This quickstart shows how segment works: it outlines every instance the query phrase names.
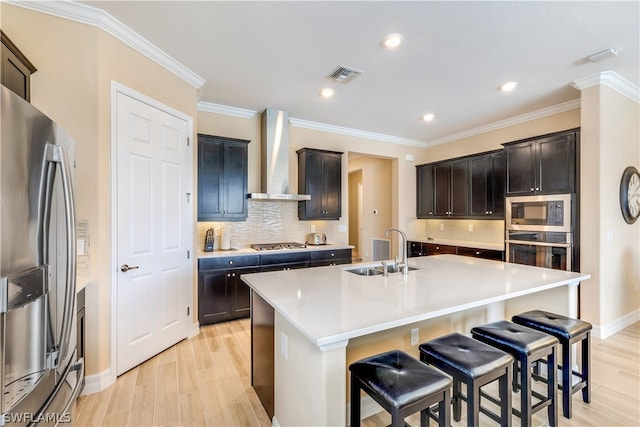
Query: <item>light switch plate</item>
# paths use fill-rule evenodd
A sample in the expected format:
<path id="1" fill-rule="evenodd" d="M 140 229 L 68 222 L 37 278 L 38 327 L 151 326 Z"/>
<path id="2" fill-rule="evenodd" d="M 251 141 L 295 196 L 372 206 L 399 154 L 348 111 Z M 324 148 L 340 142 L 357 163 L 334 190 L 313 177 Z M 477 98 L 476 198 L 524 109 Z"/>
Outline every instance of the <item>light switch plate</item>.
<path id="1" fill-rule="evenodd" d="M 419 340 L 419 328 L 412 328 L 411 331 L 410 336 L 411 346 L 417 345 Z"/>
<path id="2" fill-rule="evenodd" d="M 286 360 L 288 357 L 288 338 L 286 334 L 282 333 L 281 334 L 281 353 Z"/>

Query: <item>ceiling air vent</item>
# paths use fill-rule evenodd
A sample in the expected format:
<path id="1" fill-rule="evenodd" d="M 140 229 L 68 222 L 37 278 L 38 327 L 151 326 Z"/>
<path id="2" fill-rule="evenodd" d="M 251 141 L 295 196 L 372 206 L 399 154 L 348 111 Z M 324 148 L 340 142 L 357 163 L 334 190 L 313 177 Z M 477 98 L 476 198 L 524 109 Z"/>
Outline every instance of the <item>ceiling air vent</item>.
<path id="1" fill-rule="evenodd" d="M 343 66 L 339 66 L 327 77 L 330 79 L 340 83 L 346 83 L 363 73 L 361 71 Z"/>

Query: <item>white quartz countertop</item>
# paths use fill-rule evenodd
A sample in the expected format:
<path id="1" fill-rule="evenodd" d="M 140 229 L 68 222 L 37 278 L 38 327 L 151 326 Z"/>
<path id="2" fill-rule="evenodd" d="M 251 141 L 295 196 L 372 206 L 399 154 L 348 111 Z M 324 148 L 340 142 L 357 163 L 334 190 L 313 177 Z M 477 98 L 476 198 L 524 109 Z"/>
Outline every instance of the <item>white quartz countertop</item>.
<path id="1" fill-rule="evenodd" d="M 201 249 L 198 250 L 197 258 L 229 257 L 247 255 L 286 253 L 305 251 L 307 252 L 312 251 L 324 251 L 329 250 L 352 249 L 353 246 L 345 244 L 327 244 L 325 245 L 307 245 L 306 248 L 269 250 L 267 251 L 259 251 L 250 247 L 236 248 L 229 250 L 217 250 L 210 252 L 206 252 Z"/>
<path id="2" fill-rule="evenodd" d="M 317 346 L 327 348 L 353 338 L 488 304 L 586 280 L 590 275 L 456 255 L 438 255 L 426 257 L 410 258 L 409 265 L 420 268 L 409 272 L 405 279 L 401 273 L 394 273 L 387 276 L 359 276 L 346 270 L 380 264 L 374 263 L 343 265 L 294 270 L 245 274 L 240 277 L 268 303 L 297 328 Z"/>
<path id="3" fill-rule="evenodd" d="M 417 241 L 417 242 L 434 244 L 467 247 L 481 249 L 504 251 L 505 249 L 504 241 L 498 242 L 490 242 L 472 241 L 460 240 L 448 239 L 425 237 L 414 239 L 407 239 L 410 241 Z"/>

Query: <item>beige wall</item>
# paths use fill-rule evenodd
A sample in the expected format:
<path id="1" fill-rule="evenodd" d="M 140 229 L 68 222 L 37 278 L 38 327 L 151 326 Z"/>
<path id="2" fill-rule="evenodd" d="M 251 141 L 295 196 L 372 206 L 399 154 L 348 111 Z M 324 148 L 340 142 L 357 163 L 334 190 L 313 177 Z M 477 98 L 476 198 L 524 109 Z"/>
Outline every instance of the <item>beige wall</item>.
<path id="1" fill-rule="evenodd" d="M 193 117 L 196 116 L 197 90 L 184 81 L 99 29 L 48 15 L 1 3 L 1 27 L 38 69 L 32 77 L 32 103 L 60 124 L 76 142 L 76 199 L 77 219 L 87 219 L 90 225 L 89 274 L 85 277 L 79 277 L 79 282 L 93 282 L 87 296 L 86 318 L 87 330 L 86 369 L 89 375 L 102 372 L 110 368 L 111 321 L 110 317 L 111 245 L 110 161 L 111 155 L 111 96 L 111 79 Z"/>
<path id="2" fill-rule="evenodd" d="M 584 318 L 599 326 L 603 336 L 609 335 L 609 330 L 615 330 L 616 323 L 640 309 L 640 294 L 638 290 L 640 275 L 640 223 L 626 224 L 621 215 L 619 201 L 619 188 L 621 176 L 626 166 L 640 166 L 640 108 L 638 104 L 605 86 L 595 86 L 581 91 L 582 114 L 581 173 L 582 192 L 581 207 L 582 249 L 582 271 L 592 275 L 592 279 L 582 287 L 583 302 L 581 309 Z"/>

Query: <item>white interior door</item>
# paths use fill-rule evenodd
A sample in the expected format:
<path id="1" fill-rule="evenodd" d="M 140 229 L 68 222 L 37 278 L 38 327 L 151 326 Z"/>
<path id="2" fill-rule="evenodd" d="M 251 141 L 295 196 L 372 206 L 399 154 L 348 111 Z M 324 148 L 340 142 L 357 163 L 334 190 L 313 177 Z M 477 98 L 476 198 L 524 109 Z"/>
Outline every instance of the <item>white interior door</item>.
<path id="1" fill-rule="evenodd" d="M 187 336 L 190 314 L 192 279 L 192 217 L 190 197 L 192 190 L 190 171 L 192 149 L 188 141 L 189 124 L 186 120 L 128 95 L 116 92 L 116 179 L 117 219 L 115 223 L 117 240 L 117 259 L 116 287 L 117 301 L 116 374 L 121 374 L 174 344 Z"/>

